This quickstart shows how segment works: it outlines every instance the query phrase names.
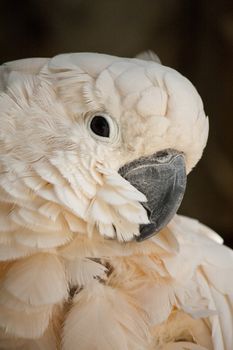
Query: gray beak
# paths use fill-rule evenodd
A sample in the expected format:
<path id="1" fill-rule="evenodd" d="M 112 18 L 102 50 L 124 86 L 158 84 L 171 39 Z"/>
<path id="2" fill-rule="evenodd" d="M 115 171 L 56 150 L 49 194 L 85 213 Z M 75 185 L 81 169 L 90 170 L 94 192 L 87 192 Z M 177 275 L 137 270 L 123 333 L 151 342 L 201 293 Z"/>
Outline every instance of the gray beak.
<path id="1" fill-rule="evenodd" d="M 119 169 L 119 174 L 131 183 L 131 184 L 146 196 L 147 202 L 142 204 L 147 211 L 148 216 L 150 223 L 146 224 L 140 225 L 140 234 L 136 239 L 140 241 L 147 239 L 165 227 L 177 211 L 182 201 L 186 185 L 186 176 L 184 156 L 175 150 L 170 149 L 158 152 L 150 156 L 137 159 Z"/>

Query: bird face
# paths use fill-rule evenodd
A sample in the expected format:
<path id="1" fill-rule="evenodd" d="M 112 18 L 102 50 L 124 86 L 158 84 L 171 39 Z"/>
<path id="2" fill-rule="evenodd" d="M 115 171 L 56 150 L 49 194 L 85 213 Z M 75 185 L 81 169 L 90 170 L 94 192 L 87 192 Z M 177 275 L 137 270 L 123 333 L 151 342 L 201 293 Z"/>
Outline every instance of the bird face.
<path id="1" fill-rule="evenodd" d="M 38 227 L 41 227 L 40 217 L 31 220 L 35 211 L 48 220 L 47 230 L 69 231 L 73 234 L 98 234 L 121 241 L 142 240 L 149 237 L 163 228 L 177 211 L 184 193 L 186 181 L 186 174 L 195 164 L 200 157 L 206 141 L 208 126 L 200 98 L 193 86 L 178 73 L 157 63 L 134 59 L 124 59 L 105 55 L 91 54 L 58 55 L 44 64 L 36 74 L 26 72 L 16 73 L 3 96 L 5 100 L 2 116 L 6 133 L 0 138 L 3 145 L 2 168 L 15 178 L 15 188 L 25 186 L 25 196 L 24 205 L 20 205 L 17 196 L 9 189 L 7 195 L 12 197 L 15 208 L 11 218 L 15 225 L 31 228 L 29 221 L 37 220 Z M 10 115 L 10 120 L 4 117 L 4 113 Z"/>

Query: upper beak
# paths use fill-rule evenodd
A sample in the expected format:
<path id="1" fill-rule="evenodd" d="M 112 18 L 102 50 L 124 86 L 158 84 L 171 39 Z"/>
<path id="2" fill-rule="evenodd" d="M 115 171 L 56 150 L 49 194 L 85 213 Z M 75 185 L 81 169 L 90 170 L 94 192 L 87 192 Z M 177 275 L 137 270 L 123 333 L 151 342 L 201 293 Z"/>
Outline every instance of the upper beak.
<path id="1" fill-rule="evenodd" d="M 140 225 L 140 234 L 136 239 L 141 241 L 150 237 L 167 225 L 178 209 L 181 203 L 185 191 L 186 183 L 186 174 L 184 156 L 176 150 L 170 149 L 158 152 L 150 156 L 137 159 L 119 169 L 119 174 L 131 183 L 131 184 L 146 196 L 147 202 L 142 204 L 147 211 L 148 216 L 150 223 L 146 224 Z"/>

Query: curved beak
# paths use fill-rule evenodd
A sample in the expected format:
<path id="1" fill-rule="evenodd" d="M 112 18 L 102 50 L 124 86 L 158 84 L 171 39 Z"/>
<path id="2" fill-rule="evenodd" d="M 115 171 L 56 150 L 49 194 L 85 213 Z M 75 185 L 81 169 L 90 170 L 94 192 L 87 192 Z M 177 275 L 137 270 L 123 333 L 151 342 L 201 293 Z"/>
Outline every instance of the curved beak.
<path id="1" fill-rule="evenodd" d="M 136 237 L 137 241 L 141 241 L 150 237 L 165 227 L 172 218 L 180 206 L 185 191 L 186 183 L 186 174 L 184 156 L 176 150 L 170 149 L 158 152 L 150 156 L 137 159 L 119 169 L 119 174 L 131 183 L 131 184 L 146 196 L 147 202 L 142 204 L 147 211 L 148 216 L 150 223 L 146 224 L 140 225 L 140 235 Z"/>

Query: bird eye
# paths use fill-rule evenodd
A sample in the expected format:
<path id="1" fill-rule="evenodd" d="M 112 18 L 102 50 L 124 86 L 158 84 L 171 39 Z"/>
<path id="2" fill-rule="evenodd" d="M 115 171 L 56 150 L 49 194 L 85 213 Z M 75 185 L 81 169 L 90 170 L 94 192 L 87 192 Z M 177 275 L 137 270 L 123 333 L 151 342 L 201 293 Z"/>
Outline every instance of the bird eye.
<path id="1" fill-rule="evenodd" d="M 109 124 L 107 120 L 104 116 L 99 115 L 95 115 L 97 116 L 94 116 L 90 123 L 90 127 L 93 133 L 94 133 L 99 136 L 107 138 L 110 136 L 110 128 Z"/>
<path id="2" fill-rule="evenodd" d="M 115 143 L 119 140 L 120 136 L 119 127 L 117 121 L 112 116 L 107 113 L 100 111 L 99 111 L 94 114 L 86 114 L 85 119 L 84 119 L 87 129 L 92 137 L 98 142 L 104 143 L 106 142 L 111 144 Z"/>

